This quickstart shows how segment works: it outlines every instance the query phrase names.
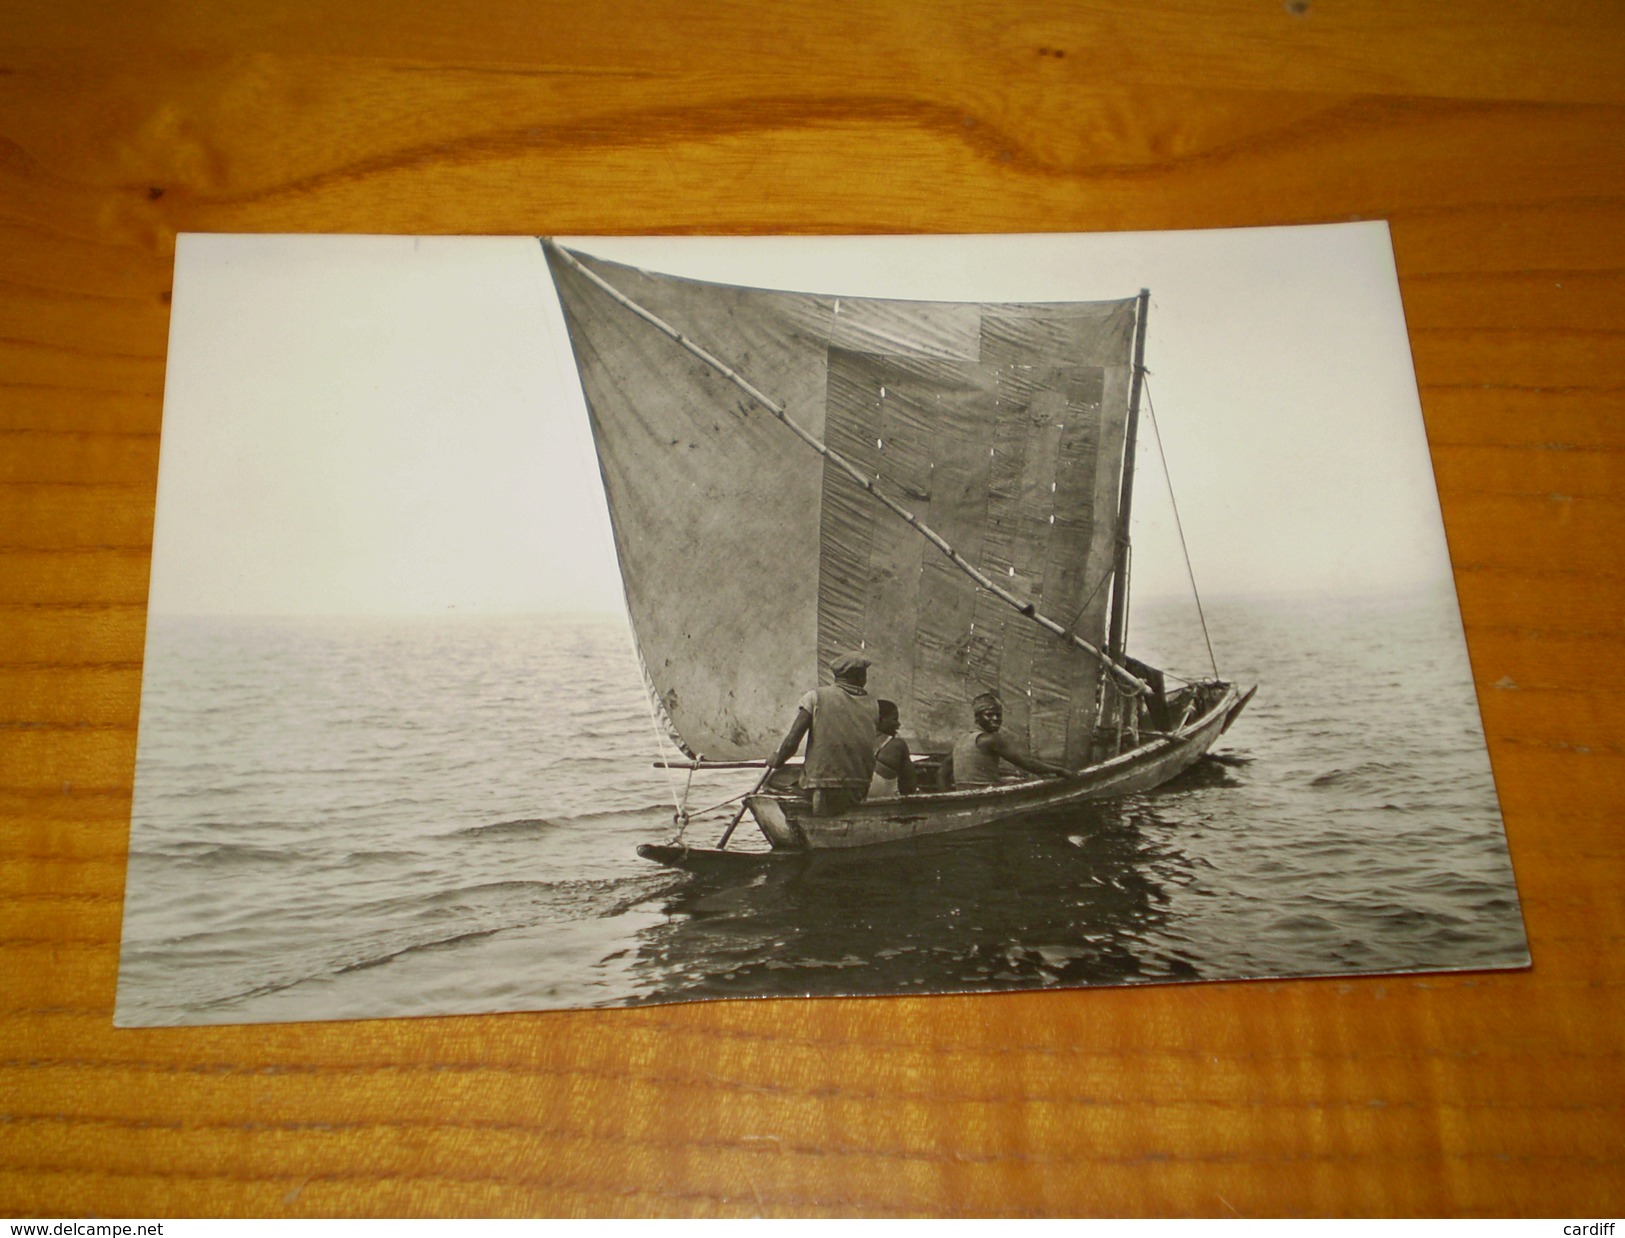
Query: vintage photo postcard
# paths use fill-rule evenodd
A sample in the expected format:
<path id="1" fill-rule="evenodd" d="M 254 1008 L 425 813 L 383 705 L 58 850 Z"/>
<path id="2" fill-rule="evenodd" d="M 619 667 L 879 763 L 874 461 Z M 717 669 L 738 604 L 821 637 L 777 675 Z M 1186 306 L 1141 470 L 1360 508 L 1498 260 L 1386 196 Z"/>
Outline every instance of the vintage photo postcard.
<path id="1" fill-rule="evenodd" d="M 367 1018 L 772 996 L 909 994 L 1523 967 L 1528 951 L 1458 613 L 1386 226 L 1379 223 L 1195 233 L 901 238 L 459 238 L 185 235 L 178 242 L 116 1023 L 125 1026 Z"/>

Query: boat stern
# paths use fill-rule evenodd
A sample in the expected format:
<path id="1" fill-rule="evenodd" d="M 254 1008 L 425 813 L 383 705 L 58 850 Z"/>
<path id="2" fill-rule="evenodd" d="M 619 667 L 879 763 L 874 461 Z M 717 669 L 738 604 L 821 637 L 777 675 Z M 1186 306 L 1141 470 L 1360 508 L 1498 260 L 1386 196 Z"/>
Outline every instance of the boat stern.
<path id="1" fill-rule="evenodd" d="M 772 795 L 751 795 L 746 798 L 746 804 L 764 836 L 775 850 L 807 850 L 807 843 L 799 828 L 786 814 L 780 801 Z"/>

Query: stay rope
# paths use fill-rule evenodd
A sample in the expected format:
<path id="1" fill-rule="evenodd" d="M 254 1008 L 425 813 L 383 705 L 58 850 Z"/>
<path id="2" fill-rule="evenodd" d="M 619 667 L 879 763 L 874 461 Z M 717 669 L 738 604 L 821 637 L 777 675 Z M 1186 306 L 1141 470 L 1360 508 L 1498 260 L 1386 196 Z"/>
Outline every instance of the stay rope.
<path id="1" fill-rule="evenodd" d="M 1154 437 L 1170 502 L 1199 619 L 1215 680 L 1220 677 L 1182 525 L 1167 463 L 1150 389 L 1148 371 L 1143 378 L 1144 391 Z"/>
<path id="2" fill-rule="evenodd" d="M 686 829 L 691 815 L 687 810 L 686 804 L 693 777 L 693 764 L 689 762 L 687 780 L 679 793 L 668 753 L 669 747 L 668 742 L 663 734 L 653 701 L 649 693 L 645 693 L 648 703 L 652 729 L 654 733 L 656 750 L 660 758 L 657 764 L 663 770 L 674 807 L 673 822 L 678 828 L 678 839 Z"/>
<path id="3" fill-rule="evenodd" d="M 1070 627 L 1075 628 L 1081 624 L 1089 607 L 1105 586 L 1113 577 L 1115 567 L 1108 565 L 1101 573 L 1096 584 L 1077 610 Z"/>
<path id="4" fill-rule="evenodd" d="M 661 724 L 660 712 L 656 699 L 656 690 L 650 678 L 634 639 L 633 646 L 644 680 L 644 697 L 654 735 L 657 766 L 663 770 L 674 807 L 673 822 L 678 828 L 676 839 L 681 838 L 689 823 L 691 815 L 686 806 L 693 779 L 694 763 L 689 760 L 687 778 L 680 793 L 673 775 L 673 765 L 668 754 L 671 744 L 669 736 Z"/>

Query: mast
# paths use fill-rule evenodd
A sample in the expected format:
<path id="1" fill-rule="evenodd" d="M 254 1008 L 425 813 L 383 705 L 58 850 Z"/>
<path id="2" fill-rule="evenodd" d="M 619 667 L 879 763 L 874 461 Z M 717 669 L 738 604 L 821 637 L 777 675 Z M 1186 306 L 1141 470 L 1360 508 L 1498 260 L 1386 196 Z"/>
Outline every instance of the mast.
<path id="1" fill-rule="evenodd" d="M 1149 289 L 1142 289 L 1139 294 L 1128 414 L 1126 423 L 1124 453 L 1121 478 L 1116 553 L 1113 571 L 1111 612 L 1106 655 L 1114 663 L 1120 662 L 1125 652 L 1130 565 L 1129 560 L 1130 545 L 1129 528 L 1132 506 L 1137 430 L 1144 369 L 1144 355 L 1148 317 Z"/>

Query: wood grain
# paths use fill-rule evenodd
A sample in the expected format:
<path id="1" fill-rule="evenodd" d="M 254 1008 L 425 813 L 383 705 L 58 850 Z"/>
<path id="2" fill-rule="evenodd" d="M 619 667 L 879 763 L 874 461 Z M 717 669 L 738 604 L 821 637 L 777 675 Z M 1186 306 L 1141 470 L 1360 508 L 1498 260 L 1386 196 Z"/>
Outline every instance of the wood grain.
<path id="1" fill-rule="evenodd" d="M 1617 1215 L 1625 1175 L 1625 907 L 1619 810 L 1625 799 L 1625 417 L 1625 17 L 1616 3 L 1120 2 L 1026 7 L 956 0 L 848 4 L 399 2 L 128 5 L 21 0 L 0 11 L 0 1022 L 0 1211 L 17 1215 L 728 1214 L 829 1215 Z M 111 1022 L 139 690 L 173 242 L 177 230 L 483 233 L 1027 231 L 1230 226 L 1389 219 L 1467 634 L 1536 965 L 1527 973 L 896 1000 L 743 1002 L 644 1010 L 273 1027 L 114 1031 Z"/>

